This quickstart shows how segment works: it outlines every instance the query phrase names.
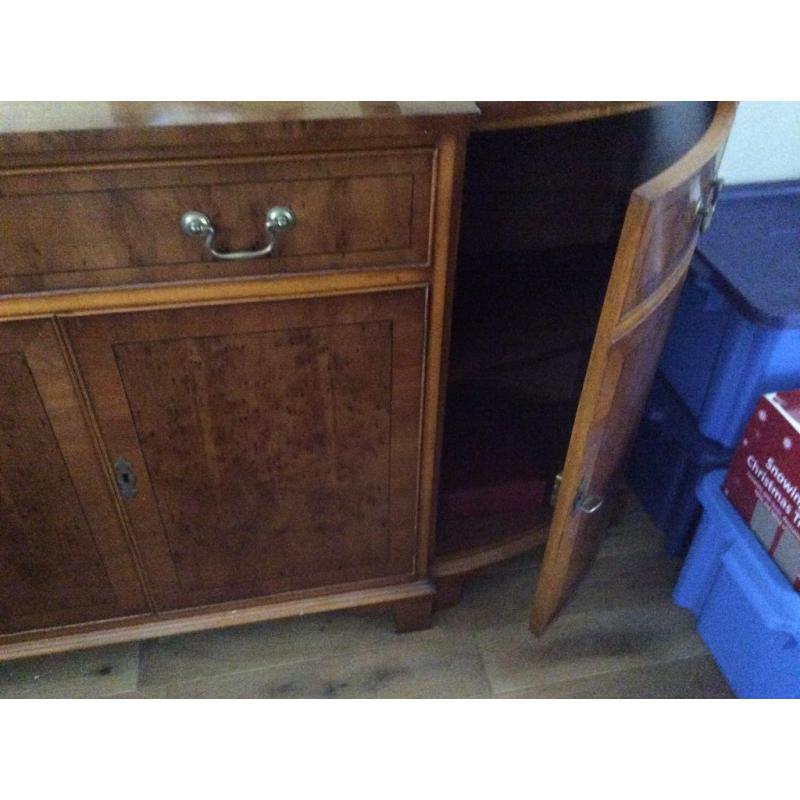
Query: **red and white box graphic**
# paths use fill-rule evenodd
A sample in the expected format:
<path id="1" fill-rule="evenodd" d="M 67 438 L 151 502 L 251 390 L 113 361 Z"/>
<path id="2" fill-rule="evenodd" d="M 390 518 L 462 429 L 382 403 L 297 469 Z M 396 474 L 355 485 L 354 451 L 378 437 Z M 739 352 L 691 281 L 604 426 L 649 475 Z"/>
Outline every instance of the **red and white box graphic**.
<path id="1" fill-rule="evenodd" d="M 766 394 L 760 399 L 744 433 L 743 438 L 733 458 L 722 491 L 749 526 L 796 589 L 800 590 L 800 389 Z"/>

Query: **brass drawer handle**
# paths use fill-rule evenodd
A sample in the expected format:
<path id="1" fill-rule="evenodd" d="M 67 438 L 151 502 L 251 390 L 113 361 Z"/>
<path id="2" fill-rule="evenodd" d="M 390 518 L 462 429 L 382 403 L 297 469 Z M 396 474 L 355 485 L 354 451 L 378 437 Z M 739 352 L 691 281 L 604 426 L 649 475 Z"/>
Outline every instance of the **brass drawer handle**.
<path id="1" fill-rule="evenodd" d="M 205 238 L 205 245 L 213 257 L 220 260 L 241 260 L 257 258 L 270 255 L 273 251 L 277 243 L 277 234 L 292 227 L 296 221 L 295 213 L 289 208 L 282 206 L 274 206 L 267 211 L 265 222 L 265 229 L 267 237 L 267 244 L 261 249 L 250 251 L 221 252 L 214 248 L 213 241 L 216 231 L 209 216 L 202 212 L 196 211 L 189 211 L 183 214 L 181 221 L 181 229 L 186 235 L 196 238 Z"/>

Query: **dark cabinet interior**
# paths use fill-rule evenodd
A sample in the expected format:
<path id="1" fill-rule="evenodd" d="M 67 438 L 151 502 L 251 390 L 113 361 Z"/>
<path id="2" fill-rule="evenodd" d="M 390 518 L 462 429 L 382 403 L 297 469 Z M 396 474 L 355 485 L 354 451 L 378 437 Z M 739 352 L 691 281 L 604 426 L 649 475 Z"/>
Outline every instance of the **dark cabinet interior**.
<path id="1" fill-rule="evenodd" d="M 703 103 L 680 103 L 584 123 L 472 133 L 467 148 L 461 230 L 454 288 L 439 490 L 436 557 L 443 558 L 545 530 L 555 478 L 563 466 L 592 345 L 631 191 L 685 153 L 705 131 L 714 107 Z"/>

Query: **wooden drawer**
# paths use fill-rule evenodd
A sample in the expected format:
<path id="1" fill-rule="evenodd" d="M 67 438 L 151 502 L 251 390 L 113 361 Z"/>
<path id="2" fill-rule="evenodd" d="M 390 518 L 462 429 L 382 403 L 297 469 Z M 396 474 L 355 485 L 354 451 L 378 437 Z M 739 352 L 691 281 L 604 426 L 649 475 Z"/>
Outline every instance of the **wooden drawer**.
<path id="1" fill-rule="evenodd" d="M 0 294 L 205 279 L 428 264 L 433 161 L 432 148 L 389 151 L 285 156 L 157 165 L 150 164 L 5 173 L 0 176 Z M 180 228 L 181 216 L 190 209 L 209 215 L 217 232 L 213 245 L 221 251 L 258 249 L 266 243 L 264 226 L 267 209 L 277 205 L 290 207 L 298 218 L 295 227 L 278 235 L 276 251 L 268 257 L 231 261 L 216 261 L 208 252 L 202 239 L 189 238 Z"/>

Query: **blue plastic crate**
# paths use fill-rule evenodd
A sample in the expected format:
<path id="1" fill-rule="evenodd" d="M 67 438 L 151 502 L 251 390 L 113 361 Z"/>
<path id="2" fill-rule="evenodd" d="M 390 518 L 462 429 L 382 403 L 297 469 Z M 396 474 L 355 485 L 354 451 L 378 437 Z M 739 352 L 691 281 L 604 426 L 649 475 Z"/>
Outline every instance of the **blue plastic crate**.
<path id="1" fill-rule="evenodd" d="M 677 556 L 685 554 L 701 515 L 701 506 L 696 495 L 698 485 L 703 476 L 711 471 L 728 465 L 734 452 L 702 436 L 691 414 L 675 392 L 661 375 L 657 375 L 654 382 L 632 450 L 628 472 L 628 483 L 655 524 L 665 535 L 665 549 L 668 554 Z"/>
<path id="2" fill-rule="evenodd" d="M 723 190 L 710 230 L 702 237 L 664 348 L 660 369 L 694 415 L 702 434 L 728 448 L 735 446 L 759 396 L 765 392 L 800 387 L 800 192 L 800 182 L 733 187 Z"/>
<path id="3" fill-rule="evenodd" d="M 717 470 L 705 477 L 699 486 L 698 497 L 703 507 L 702 518 L 673 595 L 676 604 L 691 610 L 698 618 L 698 631 L 737 697 L 762 698 L 800 698 L 800 597 L 723 494 L 721 488 L 725 473 Z"/>

